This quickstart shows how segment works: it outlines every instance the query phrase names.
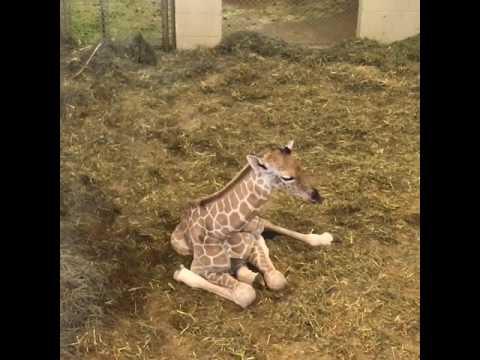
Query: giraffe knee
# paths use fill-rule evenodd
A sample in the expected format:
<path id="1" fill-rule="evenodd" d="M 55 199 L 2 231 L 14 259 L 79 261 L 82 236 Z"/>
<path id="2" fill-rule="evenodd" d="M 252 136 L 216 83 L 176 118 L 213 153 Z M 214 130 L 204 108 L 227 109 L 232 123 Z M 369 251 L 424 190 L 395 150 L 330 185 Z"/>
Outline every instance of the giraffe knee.
<path id="1" fill-rule="evenodd" d="M 243 283 L 238 283 L 236 287 L 233 289 L 233 293 L 234 301 L 243 308 L 247 307 L 255 301 L 256 297 L 256 293 L 253 287 L 247 284 Z"/>
<path id="2" fill-rule="evenodd" d="M 174 232 L 171 237 L 170 241 L 171 245 L 175 251 L 179 254 L 183 256 L 192 255 L 193 253 L 192 249 L 188 246 L 187 242 L 183 234 L 181 234 L 177 231 L 174 231 Z"/>

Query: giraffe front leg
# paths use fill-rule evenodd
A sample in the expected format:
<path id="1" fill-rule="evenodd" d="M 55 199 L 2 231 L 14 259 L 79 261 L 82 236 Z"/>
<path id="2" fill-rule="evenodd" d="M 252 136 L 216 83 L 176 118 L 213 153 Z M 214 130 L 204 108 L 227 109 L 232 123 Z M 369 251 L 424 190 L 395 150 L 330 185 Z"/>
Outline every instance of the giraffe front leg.
<path id="1" fill-rule="evenodd" d="M 322 234 L 304 234 L 281 227 L 273 224 L 267 220 L 262 219 L 265 230 L 273 231 L 279 234 L 288 236 L 293 238 L 304 242 L 312 246 L 326 246 L 331 245 L 334 239 L 331 233 L 325 232 Z"/>
<path id="2" fill-rule="evenodd" d="M 266 285 L 262 275 L 249 269 L 246 265 L 244 265 L 238 269 L 236 273 L 236 276 L 238 280 L 248 284 L 258 289 L 264 288 Z"/>
<path id="3" fill-rule="evenodd" d="M 247 265 L 245 260 L 236 258 L 231 258 L 231 273 L 240 281 L 248 284 L 258 289 L 265 287 L 265 283 L 261 274 L 253 271 L 249 269 Z"/>
<path id="4" fill-rule="evenodd" d="M 269 250 L 264 239 L 261 235 L 257 235 L 253 248 L 248 258 L 249 262 L 258 268 L 262 274 L 266 283 L 267 287 L 273 290 L 281 290 L 288 284 L 283 274 L 275 268 L 269 256 Z"/>
<path id="5" fill-rule="evenodd" d="M 227 240 L 228 253 L 231 257 L 231 273 L 240 281 L 248 284 L 256 288 L 263 288 L 265 285 L 262 275 L 249 269 L 246 265 L 246 259 L 248 259 L 248 255 L 252 251 L 255 240 L 255 236 L 253 234 L 245 232 L 232 233 Z"/>

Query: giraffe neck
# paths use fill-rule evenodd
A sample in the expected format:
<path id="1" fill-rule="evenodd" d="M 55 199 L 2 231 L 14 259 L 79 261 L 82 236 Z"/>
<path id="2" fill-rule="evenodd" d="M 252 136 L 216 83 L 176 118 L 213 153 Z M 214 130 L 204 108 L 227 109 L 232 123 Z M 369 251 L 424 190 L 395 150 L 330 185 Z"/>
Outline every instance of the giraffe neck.
<path id="1" fill-rule="evenodd" d="M 211 214 L 217 227 L 221 226 L 225 230 L 232 232 L 241 230 L 255 215 L 262 205 L 266 203 L 270 196 L 272 189 L 267 180 L 256 175 L 251 168 L 237 183 L 233 185 L 229 191 L 220 198 L 213 202 L 207 205 L 208 212 Z"/>

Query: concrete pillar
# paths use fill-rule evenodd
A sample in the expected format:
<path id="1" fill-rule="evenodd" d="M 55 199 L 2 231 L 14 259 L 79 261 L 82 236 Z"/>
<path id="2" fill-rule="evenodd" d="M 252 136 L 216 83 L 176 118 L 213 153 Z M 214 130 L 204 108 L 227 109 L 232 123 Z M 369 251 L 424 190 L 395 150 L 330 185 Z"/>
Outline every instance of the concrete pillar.
<path id="1" fill-rule="evenodd" d="M 197 47 L 214 47 L 220 43 L 222 36 L 222 0 L 175 0 L 175 18 L 177 49 L 193 49 Z"/>
<path id="2" fill-rule="evenodd" d="M 417 34 L 420 32 L 420 0 L 359 0 L 359 4 L 357 28 L 357 37 L 364 38 L 369 38 L 384 43 L 388 43 L 404 39 Z"/>

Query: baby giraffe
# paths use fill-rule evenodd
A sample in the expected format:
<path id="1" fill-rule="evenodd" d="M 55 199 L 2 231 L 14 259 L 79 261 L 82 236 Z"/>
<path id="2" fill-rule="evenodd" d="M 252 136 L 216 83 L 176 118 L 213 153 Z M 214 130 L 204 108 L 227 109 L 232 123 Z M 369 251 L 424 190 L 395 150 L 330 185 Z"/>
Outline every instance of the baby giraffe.
<path id="1" fill-rule="evenodd" d="M 197 201 L 189 207 L 171 236 L 171 243 L 176 252 L 182 255 L 193 255 L 193 261 L 189 270 L 182 266 L 174 274 L 174 279 L 191 287 L 204 289 L 236 303 L 244 309 L 255 300 L 256 294 L 253 286 L 265 283 L 271 290 L 282 290 L 286 285 L 286 280 L 283 274 L 276 269 L 269 256 L 269 252 L 262 234 L 265 229 L 303 241 L 313 246 L 330 245 L 333 240 L 332 234 L 303 234 L 277 226 L 258 216 L 259 209 L 267 202 L 273 190 L 283 190 L 290 194 L 313 204 L 319 204 L 323 200 L 318 191 L 305 184 L 300 163 L 292 154 L 293 140 L 285 146 L 268 152 L 262 157 L 247 155 L 248 164 L 221 190 L 212 195 Z M 253 265 L 260 273 L 253 272 L 247 267 L 247 263 Z"/>

